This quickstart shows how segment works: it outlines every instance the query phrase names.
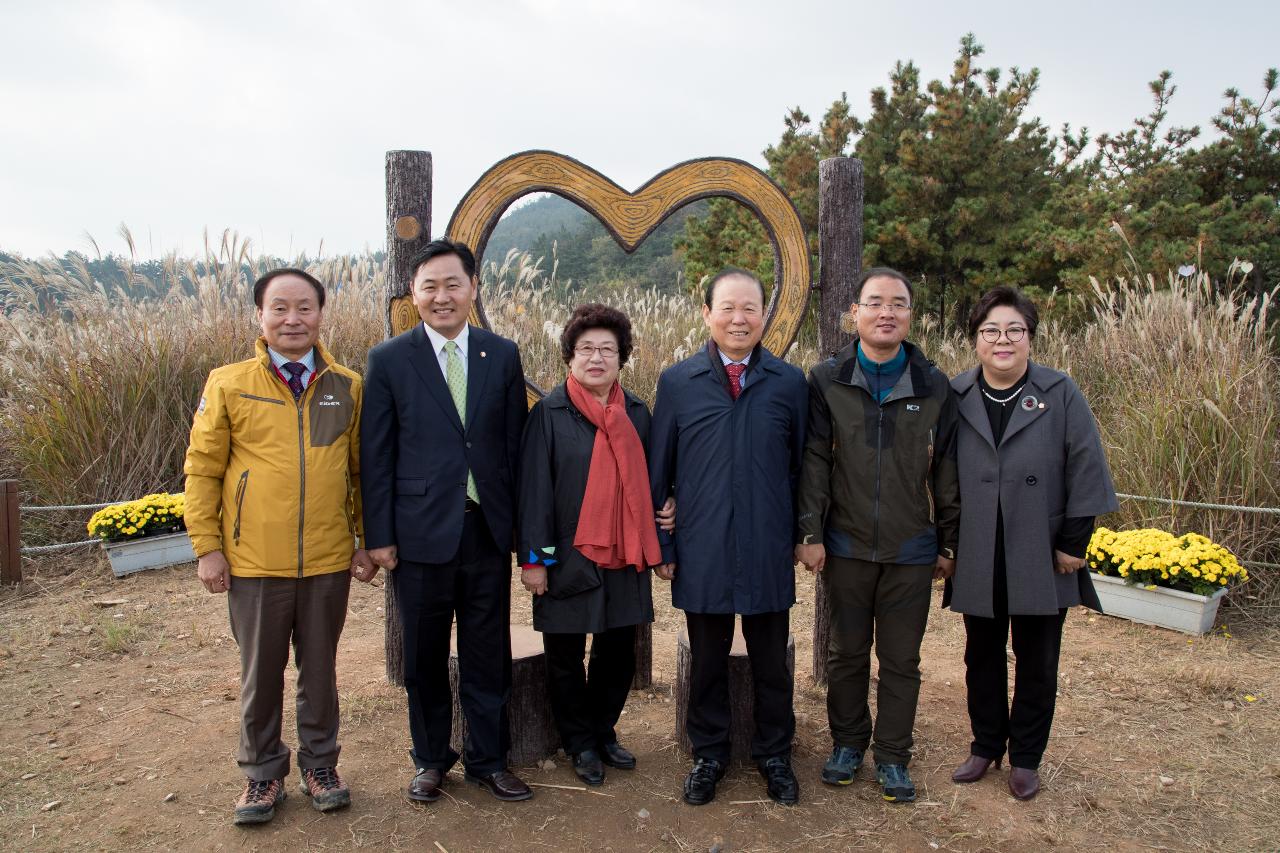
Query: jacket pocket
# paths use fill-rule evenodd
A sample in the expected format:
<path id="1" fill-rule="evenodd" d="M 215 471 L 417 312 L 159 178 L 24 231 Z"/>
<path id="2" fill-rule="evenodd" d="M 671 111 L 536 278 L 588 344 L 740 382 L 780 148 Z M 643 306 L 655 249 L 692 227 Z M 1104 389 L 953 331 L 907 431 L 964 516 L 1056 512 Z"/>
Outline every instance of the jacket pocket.
<path id="1" fill-rule="evenodd" d="M 235 494 L 236 512 L 233 528 L 233 544 L 238 545 L 240 536 L 243 503 L 247 492 L 247 486 L 249 475 L 249 471 L 247 468 L 241 475 L 237 483 Z"/>
<path id="2" fill-rule="evenodd" d="M 246 399 L 280 405 L 286 405 L 283 400 L 250 394 L 248 393 L 241 393 L 239 396 Z"/>
<path id="3" fill-rule="evenodd" d="M 561 547 L 557 548 L 557 556 L 561 557 L 561 561 L 547 568 L 548 593 L 552 598 L 561 599 L 568 598 L 599 587 L 602 582 L 601 574 L 602 570 L 580 553 L 569 541 L 561 541 Z"/>
<path id="4" fill-rule="evenodd" d="M 426 494 L 427 490 L 427 482 L 426 478 L 397 478 L 395 482 L 396 495 L 413 496 L 421 496 Z"/>

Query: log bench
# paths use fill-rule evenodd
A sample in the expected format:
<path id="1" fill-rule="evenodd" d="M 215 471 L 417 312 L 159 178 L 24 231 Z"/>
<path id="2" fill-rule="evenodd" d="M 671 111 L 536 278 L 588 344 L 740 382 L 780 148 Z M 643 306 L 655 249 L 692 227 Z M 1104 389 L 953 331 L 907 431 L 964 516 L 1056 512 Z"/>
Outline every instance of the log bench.
<path id="1" fill-rule="evenodd" d="M 750 665 L 740 620 L 736 618 L 734 635 L 729 658 L 729 689 L 731 720 L 731 760 L 747 762 L 751 761 L 751 743 L 754 730 L 754 700 Z M 691 651 L 686 627 L 679 631 L 677 643 L 676 678 L 674 690 L 674 703 L 676 707 L 676 736 L 681 748 L 687 753 L 693 752 L 686 725 L 688 711 L 689 683 L 691 668 Z M 794 680 L 795 658 L 794 636 L 788 634 L 786 657 L 788 670 Z"/>
<path id="2" fill-rule="evenodd" d="M 512 625 L 510 629 L 512 657 L 512 685 L 508 713 L 510 745 L 507 761 L 510 767 L 527 766 L 554 754 L 561 743 L 553 721 L 547 687 L 546 663 L 541 634 L 524 625 Z M 451 639 L 449 674 L 452 697 L 452 727 L 451 748 L 462 755 L 467 726 L 460 704 L 458 661 L 455 634 Z"/>

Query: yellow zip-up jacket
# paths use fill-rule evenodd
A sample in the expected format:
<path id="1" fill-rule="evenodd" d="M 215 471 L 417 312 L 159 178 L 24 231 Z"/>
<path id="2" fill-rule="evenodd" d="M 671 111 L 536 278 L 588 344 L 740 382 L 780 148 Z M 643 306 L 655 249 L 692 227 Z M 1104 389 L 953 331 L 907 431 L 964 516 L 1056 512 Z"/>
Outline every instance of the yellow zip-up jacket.
<path id="1" fill-rule="evenodd" d="M 255 358 L 212 370 L 195 414 L 184 468 L 186 476 L 186 525 L 197 556 L 221 549 L 229 563 L 232 575 L 242 577 L 303 577 L 347 570 L 360 532 L 359 429 L 362 383 L 360 375 L 338 364 L 318 342 L 315 348 L 315 375 L 297 402 L 272 365 L 265 340 L 258 339 Z"/>

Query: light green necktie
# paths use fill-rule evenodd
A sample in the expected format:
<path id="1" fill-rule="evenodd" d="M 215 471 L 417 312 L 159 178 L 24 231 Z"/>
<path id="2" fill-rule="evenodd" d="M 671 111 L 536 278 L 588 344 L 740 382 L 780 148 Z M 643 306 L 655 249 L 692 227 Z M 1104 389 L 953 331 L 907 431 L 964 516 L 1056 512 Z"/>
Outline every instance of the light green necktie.
<path id="1" fill-rule="evenodd" d="M 450 340 L 445 343 L 444 348 L 447 354 L 446 359 L 446 381 L 461 422 L 466 426 L 466 377 L 456 341 Z M 468 470 L 467 487 L 467 496 L 474 502 L 479 503 L 478 491 L 472 474 Z"/>

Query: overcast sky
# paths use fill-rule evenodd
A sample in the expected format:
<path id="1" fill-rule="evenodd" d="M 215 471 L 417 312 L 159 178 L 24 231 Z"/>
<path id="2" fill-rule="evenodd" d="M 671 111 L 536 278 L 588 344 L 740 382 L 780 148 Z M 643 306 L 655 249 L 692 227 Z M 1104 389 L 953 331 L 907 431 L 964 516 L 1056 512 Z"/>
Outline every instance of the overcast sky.
<path id="1" fill-rule="evenodd" d="M 1032 2 L 881 2 L 597 0 L 452 0 L 448 2 L 81 2 L 0 0 L 0 248 L 35 256 L 89 247 L 87 232 L 107 251 L 123 251 L 118 224 L 131 227 L 143 256 L 200 251 L 203 230 L 236 229 L 260 251 L 286 256 L 376 249 L 384 246 L 384 151 L 403 148 L 431 150 L 435 169 L 433 232 L 441 232 L 461 195 L 490 165 L 517 151 L 542 147 L 572 155 L 631 190 L 676 161 L 705 156 L 733 156 L 763 165 L 762 148 L 778 139 L 786 110 L 799 104 L 816 120 L 846 90 L 858 116 L 868 115 L 870 89 L 885 84 L 895 60 L 915 60 L 926 80 L 948 75 L 961 35 L 972 30 L 986 49 L 982 66 L 1040 68 L 1042 85 L 1030 108 L 1056 130 L 1065 120 L 1097 132 L 1122 130 L 1151 107 L 1146 83 L 1167 67 L 1179 88 L 1171 112 L 1172 121 L 1206 128 L 1229 85 L 1257 97 L 1265 68 L 1279 64 L 1277 2 L 1090 0 L 1051 4 Z"/>

